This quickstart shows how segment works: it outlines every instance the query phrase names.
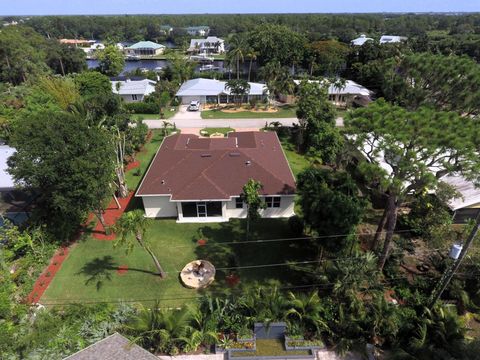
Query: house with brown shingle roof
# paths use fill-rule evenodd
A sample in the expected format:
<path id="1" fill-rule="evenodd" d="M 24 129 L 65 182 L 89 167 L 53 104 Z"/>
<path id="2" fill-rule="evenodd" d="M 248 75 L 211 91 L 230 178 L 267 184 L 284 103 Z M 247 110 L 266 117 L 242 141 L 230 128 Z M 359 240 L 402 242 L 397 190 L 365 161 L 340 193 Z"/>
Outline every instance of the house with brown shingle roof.
<path id="1" fill-rule="evenodd" d="M 231 132 L 224 138 L 201 138 L 195 135 L 185 134 L 177 134 L 166 137 L 160 147 L 137 191 L 136 196 L 142 198 L 146 217 L 155 218 L 176 217 L 178 222 L 215 222 L 228 221 L 232 218 L 244 218 L 247 214 L 246 206 L 240 197 L 244 186 L 250 178 L 259 181 L 264 186 L 260 192 L 267 206 L 262 212 L 262 218 L 289 217 L 294 215 L 295 180 L 276 133 L 272 132 Z"/>

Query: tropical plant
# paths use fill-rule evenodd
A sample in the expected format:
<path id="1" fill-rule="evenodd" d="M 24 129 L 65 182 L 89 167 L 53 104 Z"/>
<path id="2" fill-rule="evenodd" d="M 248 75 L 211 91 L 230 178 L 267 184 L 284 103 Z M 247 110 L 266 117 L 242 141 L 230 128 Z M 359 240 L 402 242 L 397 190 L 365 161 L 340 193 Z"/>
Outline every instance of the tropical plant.
<path id="1" fill-rule="evenodd" d="M 233 79 L 226 82 L 225 89 L 230 91 L 231 94 L 234 95 L 234 100 L 238 107 L 239 106 L 240 106 L 243 101 L 243 100 L 250 90 L 250 85 L 246 80 L 240 79 L 241 80 L 235 79 Z"/>
<path id="2" fill-rule="evenodd" d="M 126 252 L 129 253 L 133 250 L 135 243 L 136 243 L 150 255 L 158 272 L 158 274 L 161 278 L 165 278 L 166 274 L 152 250 L 149 242 L 145 237 L 150 220 L 145 217 L 143 210 L 132 210 L 134 211 L 125 212 L 117 221 L 113 228 L 114 232 L 118 235 L 118 239 L 114 244 L 114 246 L 122 246 L 126 248 Z"/>
<path id="3" fill-rule="evenodd" d="M 261 216 L 259 211 L 266 208 L 265 202 L 260 198 L 259 193 L 263 186 L 261 183 L 253 179 L 249 179 L 247 183 L 243 187 L 241 197 L 245 203 L 247 208 L 246 236 L 248 240 L 250 229 L 250 222 L 256 220 Z"/>

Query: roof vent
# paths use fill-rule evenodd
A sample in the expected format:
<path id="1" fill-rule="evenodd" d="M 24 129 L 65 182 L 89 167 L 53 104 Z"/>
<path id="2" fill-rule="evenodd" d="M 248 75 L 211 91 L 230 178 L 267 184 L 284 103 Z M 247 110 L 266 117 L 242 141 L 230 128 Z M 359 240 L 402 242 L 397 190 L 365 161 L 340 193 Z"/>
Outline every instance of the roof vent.
<path id="1" fill-rule="evenodd" d="M 229 156 L 232 157 L 239 157 L 240 155 L 240 153 L 236 152 L 233 152 L 229 153 Z"/>
<path id="2" fill-rule="evenodd" d="M 202 153 L 201 156 L 202 158 L 211 157 L 212 155 L 208 153 Z"/>
<path id="3" fill-rule="evenodd" d="M 161 183 L 163 185 L 167 182 L 164 180 L 162 180 Z"/>
<path id="4" fill-rule="evenodd" d="M 252 165 L 251 164 L 251 162 L 252 161 L 249 160 L 245 161 L 245 165 L 248 166 Z"/>

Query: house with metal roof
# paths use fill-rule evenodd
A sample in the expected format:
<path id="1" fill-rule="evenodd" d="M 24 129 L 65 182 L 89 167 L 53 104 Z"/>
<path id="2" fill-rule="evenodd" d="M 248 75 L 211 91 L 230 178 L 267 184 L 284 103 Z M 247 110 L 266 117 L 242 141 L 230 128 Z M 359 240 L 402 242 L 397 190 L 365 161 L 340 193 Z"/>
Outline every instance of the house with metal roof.
<path id="1" fill-rule="evenodd" d="M 408 39 L 407 37 L 391 35 L 382 35 L 379 41 L 380 44 L 396 43 L 400 43 L 407 40 Z"/>
<path id="2" fill-rule="evenodd" d="M 177 134 L 166 137 L 163 141 L 135 195 L 143 200 L 146 218 L 163 218 L 168 217 L 177 218 L 177 222 L 225 222 L 232 218 L 246 218 L 247 208 L 241 197 L 244 185 L 251 179 L 258 181 L 263 185 L 260 194 L 267 207 L 260 212 L 263 218 L 289 217 L 294 215 L 295 180 L 276 132 L 256 132 L 232 132 L 222 138 L 201 138 L 196 135 L 184 134 Z"/>
<path id="3" fill-rule="evenodd" d="M 124 101 L 128 103 L 134 102 L 138 102 L 143 101 L 146 96 L 155 92 L 155 86 L 156 82 L 150 79 L 130 78 L 118 77 L 116 78 L 111 78 L 110 80 L 112 88 L 112 92 L 121 96 Z"/>
<path id="4" fill-rule="evenodd" d="M 342 107 L 348 107 L 352 105 L 365 106 L 372 101 L 373 92 L 361 85 L 351 80 L 340 80 L 336 82 L 331 82 L 326 80 L 307 80 L 308 82 L 313 83 L 325 84 L 328 81 L 328 98 L 335 106 Z M 302 80 L 294 80 L 294 83 L 298 86 L 301 84 Z"/>
<path id="5" fill-rule="evenodd" d="M 351 43 L 354 46 L 361 46 L 365 44 L 367 42 L 372 42 L 374 41 L 373 38 L 370 38 L 365 35 L 366 34 L 362 34 L 357 38 L 352 40 Z"/>
<path id="6" fill-rule="evenodd" d="M 453 223 L 465 223 L 472 219 L 476 218 L 480 212 L 480 188 L 474 184 L 474 182 L 468 180 L 464 177 L 460 175 L 449 175 L 441 178 L 442 181 L 451 186 L 458 192 L 459 196 L 450 200 L 448 204 L 453 213 Z"/>
<path id="7" fill-rule="evenodd" d="M 159 55 L 163 53 L 165 49 L 165 46 L 151 41 L 140 41 L 126 48 L 127 54 L 129 55 L 148 56 Z"/>
<path id="8" fill-rule="evenodd" d="M 210 79 L 197 78 L 195 79 L 189 80 L 182 84 L 176 95 L 181 101 L 182 104 L 188 104 L 192 101 L 198 101 L 203 104 L 220 104 L 235 103 L 235 96 L 231 94 L 231 92 L 226 83 L 228 82 Z M 268 95 L 268 91 L 266 85 L 261 83 L 257 83 L 249 82 L 250 88 L 248 93 L 244 98 L 242 102 L 248 102 L 252 100 L 262 101 L 266 99 Z"/>
<path id="9" fill-rule="evenodd" d="M 207 26 L 193 26 L 185 28 L 185 30 L 189 35 L 196 36 L 206 36 L 209 34 L 210 30 L 211 29 Z"/>
<path id="10" fill-rule="evenodd" d="M 117 333 L 115 333 L 97 342 L 74 354 L 63 359 L 66 360 L 158 360 L 159 358 L 146 350 L 135 344 L 123 336 Z"/>
<path id="11" fill-rule="evenodd" d="M 194 54 L 207 54 L 205 55 L 214 54 L 221 54 L 225 52 L 225 44 L 224 40 L 214 36 L 210 36 L 204 39 L 191 39 L 190 45 L 187 51 Z"/>

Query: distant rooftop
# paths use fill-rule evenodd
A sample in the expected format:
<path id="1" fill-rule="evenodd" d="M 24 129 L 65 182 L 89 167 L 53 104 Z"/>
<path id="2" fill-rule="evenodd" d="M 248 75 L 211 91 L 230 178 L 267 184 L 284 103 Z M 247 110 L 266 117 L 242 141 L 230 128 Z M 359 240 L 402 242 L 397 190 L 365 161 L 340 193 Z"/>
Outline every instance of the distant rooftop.
<path id="1" fill-rule="evenodd" d="M 147 95 L 153 93 L 155 90 L 155 86 L 156 82 L 152 80 L 146 79 L 138 80 L 134 80 L 130 78 L 126 78 L 128 79 L 117 81 L 119 80 L 111 80 L 112 92 L 116 94 L 123 95 L 134 95 L 132 94 L 141 95 Z M 119 88 L 117 91 L 117 86 Z"/>
<path id="2" fill-rule="evenodd" d="M 382 35 L 379 41 L 381 43 L 379 44 L 392 43 L 399 43 L 407 40 L 408 39 L 407 37 L 392 35 Z"/>
<path id="3" fill-rule="evenodd" d="M 177 96 L 214 96 L 222 94 L 230 94 L 230 90 L 226 88 L 226 82 L 222 81 L 209 79 L 198 78 L 196 79 L 189 80 L 182 84 L 176 95 Z M 250 82 L 250 88 L 249 95 L 263 95 L 266 91 L 266 85 L 259 83 L 254 83 Z"/>
<path id="4" fill-rule="evenodd" d="M 357 83 L 351 80 L 345 80 L 344 84 L 338 84 L 334 83 L 329 85 L 328 92 L 329 95 L 340 95 L 344 94 L 344 95 L 348 94 L 355 95 L 368 96 L 372 95 L 372 91 Z M 309 83 L 322 83 L 327 80 L 308 80 Z M 301 80 L 294 80 L 295 84 L 298 85 L 303 81 Z"/>
<path id="5" fill-rule="evenodd" d="M 351 41 L 352 45 L 358 46 L 362 46 L 365 43 L 369 41 L 373 41 L 373 38 L 370 38 L 365 35 L 366 34 L 361 34 L 360 37 L 356 38 Z"/>
<path id="6" fill-rule="evenodd" d="M 151 41 L 140 41 L 130 46 L 129 49 L 156 49 L 165 48 L 165 46 Z"/>

